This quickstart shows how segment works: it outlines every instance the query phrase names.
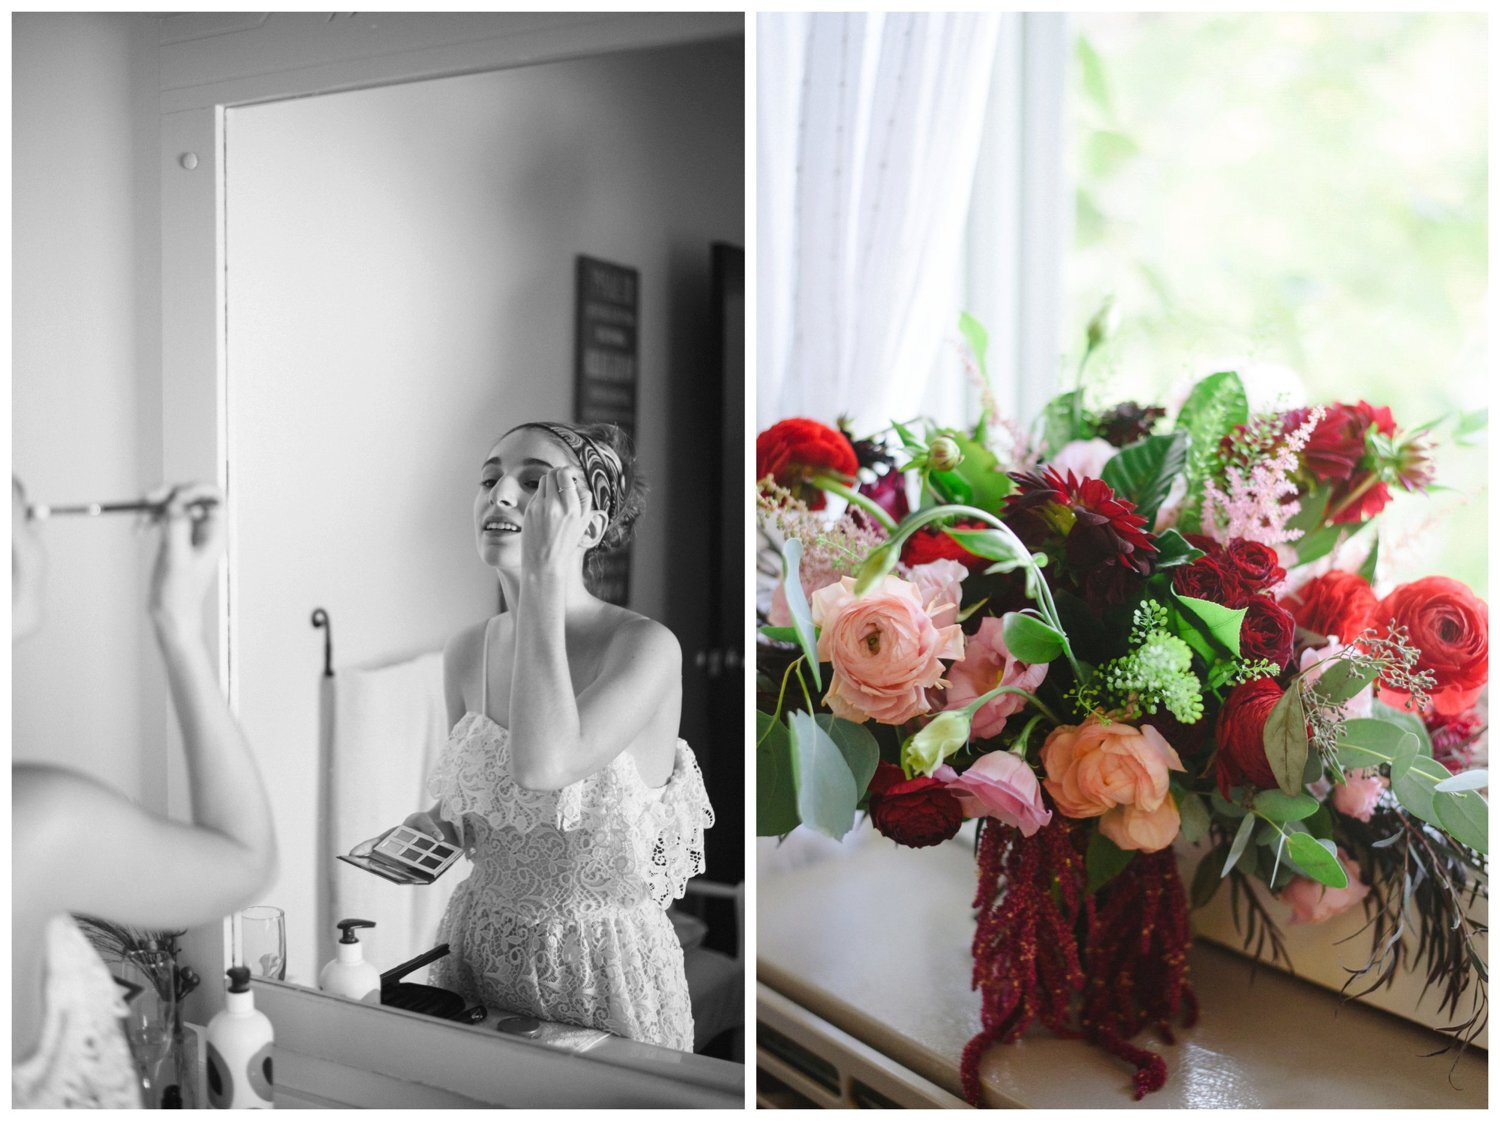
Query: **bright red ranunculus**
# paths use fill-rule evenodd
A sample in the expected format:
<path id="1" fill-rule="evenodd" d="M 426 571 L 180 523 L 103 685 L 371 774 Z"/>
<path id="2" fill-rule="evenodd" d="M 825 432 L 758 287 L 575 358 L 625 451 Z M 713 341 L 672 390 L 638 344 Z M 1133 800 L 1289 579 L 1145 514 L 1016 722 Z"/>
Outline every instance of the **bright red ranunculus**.
<path id="1" fill-rule="evenodd" d="M 1274 548 L 1264 543 L 1237 538 L 1230 541 L 1225 552 L 1246 591 L 1252 593 L 1263 592 L 1281 582 L 1286 576 L 1285 569 L 1280 566 L 1278 554 Z"/>
<path id="2" fill-rule="evenodd" d="M 958 541 L 939 529 L 925 527 L 918 530 L 909 537 L 902 550 L 901 561 L 910 568 L 942 559 L 956 560 L 974 572 L 987 567 L 994 561 L 969 552 Z M 956 522 L 953 529 L 984 529 L 989 527 L 980 521 Z"/>
<path id="3" fill-rule="evenodd" d="M 1241 655 L 1247 659 L 1263 658 L 1282 670 L 1292 658 L 1296 623 L 1294 618 L 1268 596 L 1257 595 L 1250 598 L 1240 632 Z"/>
<path id="4" fill-rule="evenodd" d="M 792 418 L 779 422 L 758 435 L 756 441 L 756 479 L 773 476 L 777 484 L 790 490 L 806 501 L 810 509 L 823 509 L 826 497 L 823 492 L 805 483 L 813 475 L 830 473 L 851 478 L 856 477 L 859 465 L 853 445 L 842 432 L 816 421 L 804 418 Z"/>
<path id="5" fill-rule="evenodd" d="M 1431 708 L 1440 714 L 1458 714 L 1473 706 L 1488 679 L 1488 616 L 1486 603 L 1460 582 L 1444 576 L 1430 576 L 1399 586 L 1377 605 L 1374 618 L 1377 627 L 1392 624 L 1406 627 L 1411 644 L 1422 652 L 1416 668 L 1433 672 L 1436 684 L 1431 693 Z M 1399 706 L 1406 704 L 1409 695 L 1382 686 L 1378 692 L 1382 702 Z"/>
<path id="6" fill-rule="evenodd" d="M 872 822 L 882 834 L 899 843 L 914 848 L 934 845 L 954 837 L 962 823 L 963 813 L 959 799 L 948 790 L 942 780 L 920 776 L 907 780 L 898 766 L 881 761 L 870 783 L 868 807 Z"/>
<path id="7" fill-rule="evenodd" d="M 1216 736 L 1219 746 L 1216 758 L 1217 779 L 1220 792 L 1227 799 L 1230 787 L 1247 782 L 1261 789 L 1275 789 L 1277 783 L 1266 756 L 1263 736 L 1266 719 L 1284 692 L 1272 678 L 1258 678 L 1235 687 L 1226 698 L 1217 719 Z"/>
<path id="8" fill-rule="evenodd" d="M 1290 612 L 1298 626 L 1315 634 L 1335 637 L 1347 645 L 1374 621 L 1377 598 L 1368 582 L 1356 573 L 1334 570 L 1309 581 L 1294 593 L 1281 599 L 1281 606 Z"/>
<path id="9" fill-rule="evenodd" d="M 1241 583 L 1237 568 L 1222 554 L 1218 556 L 1205 556 L 1173 570 L 1173 587 L 1179 594 L 1209 601 L 1231 608 L 1246 606 L 1249 597 Z"/>
<path id="10" fill-rule="evenodd" d="M 1386 483 L 1378 481 L 1371 483 L 1351 499 L 1357 487 L 1367 482 L 1369 475 L 1360 475 L 1354 483 L 1336 482 L 1330 493 L 1328 509 L 1333 512 L 1329 520 L 1330 524 L 1349 524 L 1363 522 L 1381 512 L 1390 500 L 1391 495 Z"/>

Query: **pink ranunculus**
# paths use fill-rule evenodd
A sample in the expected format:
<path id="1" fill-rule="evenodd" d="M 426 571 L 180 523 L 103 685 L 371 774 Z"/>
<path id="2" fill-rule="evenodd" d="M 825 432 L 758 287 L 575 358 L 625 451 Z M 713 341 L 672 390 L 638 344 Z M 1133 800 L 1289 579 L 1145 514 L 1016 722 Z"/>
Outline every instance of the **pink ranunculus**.
<path id="1" fill-rule="evenodd" d="M 964 707 L 1001 684 L 1034 693 L 1046 676 L 1049 667 L 1045 664 L 1034 665 L 1018 661 L 1010 653 L 1003 640 L 1003 624 L 999 618 L 987 617 L 981 621 L 978 631 L 969 637 L 963 660 L 954 664 L 949 671 L 950 683 L 941 707 L 949 709 Z M 973 717 L 972 734 L 975 739 L 984 739 L 999 735 L 1009 716 L 1021 710 L 1026 703 L 1023 697 L 1006 693 L 994 698 L 979 709 Z"/>
<path id="2" fill-rule="evenodd" d="M 1139 727 L 1116 721 L 1105 723 L 1093 714 L 1082 725 L 1055 727 L 1042 748 L 1042 761 L 1048 776 L 1043 782 L 1059 812 L 1070 818 L 1101 817 L 1100 831 L 1122 849 L 1157 851 L 1168 846 L 1180 829 L 1180 814 L 1169 792 L 1169 770 L 1184 770 L 1178 754 L 1150 724 Z"/>
<path id="3" fill-rule="evenodd" d="M 1360 902 L 1369 893 L 1369 887 L 1359 879 L 1357 867 L 1340 848 L 1337 855 L 1346 872 L 1349 882 L 1347 887 L 1341 889 L 1331 888 L 1304 877 L 1296 877 L 1281 890 L 1280 899 L 1292 907 L 1293 913 L 1290 921 L 1294 924 L 1307 924 L 1320 923 L 1346 911 Z"/>
<path id="4" fill-rule="evenodd" d="M 1300 658 L 1298 667 L 1299 671 L 1308 671 L 1304 680 L 1309 684 L 1313 684 L 1336 663 L 1335 658 L 1344 648 L 1344 644 L 1334 637 L 1326 646 L 1304 650 Z M 1374 687 L 1373 682 L 1342 705 L 1345 716 L 1350 719 L 1370 717 L 1372 711 Z"/>
<path id="5" fill-rule="evenodd" d="M 1067 444 L 1048 459 L 1047 463 L 1056 469 L 1060 474 L 1070 470 L 1079 478 L 1101 478 L 1104 466 L 1120 451 L 1101 437 L 1087 440 L 1075 440 Z"/>
<path id="6" fill-rule="evenodd" d="M 1026 837 L 1031 837 L 1051 820 L 1051 813 L 1043 803 L 1040 786 L 1032 769 L 1021 757 L 1006 751 L 995 751 L 983 755 L 961 774 L 944 764 L 934 776 L 948 780 L 947 789 L 957 795 L 966 817 L 988 816 L 1015 827 Z"/>
<path id="7" fill-rule="evenodd" d="M 931 710 L 925 690 L 942 682 L 943 660 L 962 657 L 964 638 L 959 625 L 936 626 L 915 584 L 889 574 L 860 598 L 853 593 L 855 580 L 849 576 L 814 593 L 811 599 L 813 624 L 821 628 L 817 652 L 819 659 L 833 664 L 833 679 L 824 699 L 835 715 L 859 724 L 870 719 L 896 725 Z"/>
<path id="8" fill-rule="evenodd" d="M 951 559 L 939 559 L 908 568 L 908 579 L 916 586 L 924 604 L 936 627 L 950 626 L 957 623 L 962 594 L 962 582 L 970 570 L 963 564 Z"/>
<path id="9" fill-rule="evenodd" d="M 1372 769 L 1355 769 L 1345 772 L 1346 781 L 1333 787 L 1333 805 L 1340 813 L 1364 822 L 1369 822 L 1383 792 L 1389 787 L 1389 781 Z"/>

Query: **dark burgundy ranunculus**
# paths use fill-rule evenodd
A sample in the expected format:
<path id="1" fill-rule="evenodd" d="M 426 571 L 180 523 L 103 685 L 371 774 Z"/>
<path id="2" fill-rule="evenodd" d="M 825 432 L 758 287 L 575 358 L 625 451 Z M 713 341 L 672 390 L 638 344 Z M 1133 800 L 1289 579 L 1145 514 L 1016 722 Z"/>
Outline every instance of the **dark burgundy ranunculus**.
<path id="1" fill-rule="evenodd" d="M 1235 687 L 1226 698 L 1216 724 L 1216 738 L 1219 746 L 1216 758 L 1216 774 L 1220 793 L 1227 798 L 1231 787 L 1245 782 L 1262 789 L 1272 789 L 1278 786 L 1266 756 L 1263 736 L 1266 719 L 1284 692 L 1272 678 L 1258 678 Z"/>
<path id="2" fill-rule="evenodd" d="M 1279 669 L 1285 669 L 1292 657 L 1296 624 L 1294 617 L 1266 595 L 1254 595 L 1249 601 L 1240 634 L 1241 656 L 1248 659 L 1264 658 Z"/>
<path id="3" fill-rule="evenodd" d="M 1261 592 L 1281 582 L 1286 576 L 1285 569 L 1280 566 L 1278 554 L 1274 548 L 1259 542 L 1237 538 L 1230 541 L 1225 551 L 1243 586 L 1248 592 L 1255 593 Z"/>
<path id="4" fill-rule="evenodd" d="M 868 806 L 872 822 L 884 836 L 909 847 L 927 847 L 949 839 L 957 833 L 963 818 L 961 805 L 942 780 L 920 776 L 907 780 L 898 766 L 881 761 L 870 783 Z"/>
<path id="5" fill-rule="evenodd" d="M 906 487 L 906 473 L 891 467 L 876 478 L 874 482 L 862 482 L 858 488 L 859 492 L 876 503 L 898 524 L 911 512 Z M 873 524 L 873 520 L 863 509 L 851 504 L 849 513 L 862 522 Z"/>
<path id="6" fill-rule="evenodd" d="M 1210 601 L 1231 608 L 1245 607 L 1248 597 L 1235 567 L 1225 557 L 1204 556 L 1187 565 L 1180 566 L 1173 570 L 1173 587 L 1179 594 Z"/>

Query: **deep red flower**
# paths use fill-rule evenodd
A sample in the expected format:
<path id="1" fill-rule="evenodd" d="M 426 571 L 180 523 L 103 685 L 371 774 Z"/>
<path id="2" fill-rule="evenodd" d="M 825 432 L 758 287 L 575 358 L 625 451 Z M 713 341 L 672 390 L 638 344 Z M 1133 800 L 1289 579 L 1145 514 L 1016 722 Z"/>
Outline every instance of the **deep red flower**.
<path id="1" fill-rule="evenodd" d="M 1246 591 L 1252 593 L 1263 592 L 1281 582 L 1286 576 L 1285 569 L 1281 567 L 1275 548 L 1259 542 L 1236 538 L 1228 543 L 1225 552 Z"/>
<path id="2" fill-rule="evenodd" d="M 1296 624 L 1293 616 L 1265 595 L 1255 595 L 1248 601 L 1246 614 L 1241 624 L 1240 643 L 1242 656 L 1249 659 L 1263 658 L 1282 670 L 1292 658 Z"/>
<path id="3" fill-rule="evenodd" d="M 1372 429 L 1384 435 L 1394 435 L 1395 423 L 1388 407 L 1376 408 L 1363 401 L 1355 405 L 1336 403 L 1324 406 L 1324 415 L 1312 432 L 1301 454 L 1303 464 L 1318 480 L 1353 480 L 1367 452 L 1367 436 Z M 1311 408 L 1299 408 L 1283 414 L 1283 430 L 1290 432 L 1301 426 L 1310 414 Z"/>
<path id="4" fill-rule="evenodd" d="M 1219 747 L 1216 758 L 1216 773 L 1220 793 L 1227 798 L 1231 787 L 1245 782 L 1262 789 L 1276 789 L 1277 783 L 1266 756 L 1263 737 L 1266 720 L 1283 692 L 1272 678 L 1258 678 L 1235 687 L 1227 696 L 1218 716 L 1215 732 Z"/>
<path id="5" fill-rule="evenodd" d="M 1377 599 L 1368 581 L 1356 573 L 1334 570 L 1309 581 L 1294 593 L 1281 599 L 1281 606 L 1289 611 L 1298 626 L 1320 636 L 1332 636 L 1347 644 L 1374 622 Z"/>
<path id="6" fill-rule="evenodd" d="M 974 572 L 987 567 L 994 562 L 971 553 L 946 533 L 931 527 L 923 527 L 909 537 L 902 550 L 901 561 L 910 568 L 941 559 L 957 560 Z M 953 529 L 982 529 L 989 528 L 984 523 L 976 521 L 954 523 Z"/>
<path id="7" fill-rule="evenodd" d="M 1224 547 L 1215 539 L 1207 535 L 1192 533 L 1183 534 L 1185 540 L 1192 546 L 1210 556 L 1218 556 L 1224 551 Z"/>
<path id="8" fill-rule="evenodd" d="M 872 822 L 884 836 L 909 847 L 927 847 L 949 839 L 957 833 L 963 818 L 961 805 L 942 780 L 920 776 L 907 780 L 899 767 L 882 760 L 870 782 L 868 806 Z"/>
<path id="9" fill-rule="evenodd" d="M 906 476 L 904 472 L 892 468 L 877 477 L 875 481 L 861 483 L 858 488 L 859 492 L 872 500 L 898 523 L 911 512 L 906 489 Z M 873 524 L 873 520 L 864 510 L 852 505 L 849 512 L 862 523 Z"/>
<path id="10" fill-rule="evenodd" d="M 807 418 L 792 418 L 779 422 L 756 437 L 756 480 L 772 475 L 776 482 L 806 501 L 810 509 L 822 509 L 826 502 L 824 492 L 806 484 L 806 480 L 814 475 L 831 473 L 851 479 L 856 476 L 859 465 L 855 451 L 847 436 L 838 430 Z"/>
<path id="11" fill-rule="evenodd" d="M 1096 609 L 1122 601 L 1135 580 L 1150 573 L 1157 548 L 1145 527 L 1147 521 L 1135 512 L 1134 504 L 1116 496 L 1107 483 L 1095 478 L 1078 479 L 1070 470 L 1064 476 L 1049 466 L 1043 474 L 1012 472 L 1011 477 L 1019 486 L 1006 500 L 1004 516 L 1024 542 L 1033 547 L 1060 542 L 1067 567 L 1089 604 Z"/>
<path id="12" fill-rule="evenodd" d="M 1460 582 L 1444 576 L 1429 576 L 1400 586 L 1377 605 L 1374 622 L 1383 628 L 1388 623 L 1406 627 L 1412 645 L 1422 653 L 1415 668 L 1433 672 L 1436 684 L 1431 693 L 1431 705 L 1439 714 L 1457 714 L 1472 707 L 1488 679 L 1488 616 L 1486 603 Z M 1408 695 L 1382 687 L 1379 694 L 1381 701 L 1398 706 L 1405 704 Z"/>
<path id="13" fill-rule="evenodd" d="M 1434 759 L 1445 766 L 1452 774 L 1470 768 L 1475 761 L 1475 741 L 1486 728 L 1486 721 L 1476 710 L 1453 715 L 1444 715 L 1431 710 L 1423 715 L 1432 743 Z"/>
<path id="14" fill-rule="evenodd" d="M 1173 570 L 1173 587 L 1179 594 L 1209 601 L 1231 608 L 1245 607 L 1249 597 L 1240 580 L 1238 571 L 1225 555 L 1216 556 L 1208 555 Z"/>
<path id="15" fill-rule="evenodd" d="M 1370 482 L 1371 475 L 1362 474 L 1352 483 L 1338 482 L 1331 488 L 1328 507 L 1330 524 L 1349 524 L 1363 522 L 1381 512 L 1390 500 L 1391 495 L 1386 483 L 1377 481 Z M 1358 489 L 1363 484 L 1364 489 Z"/>

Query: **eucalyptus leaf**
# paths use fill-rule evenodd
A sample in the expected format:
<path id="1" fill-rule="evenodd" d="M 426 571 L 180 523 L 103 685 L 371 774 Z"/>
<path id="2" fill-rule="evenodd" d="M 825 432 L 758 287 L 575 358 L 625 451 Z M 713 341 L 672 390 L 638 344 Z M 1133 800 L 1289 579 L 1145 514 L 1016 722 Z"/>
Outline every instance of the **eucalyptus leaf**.
<path id="1" fill-rule="evenodd" d="M 1479 853 L 1488 854 L 1488 805 L 1485 799 L 1475 791 L 1447 792 L 1440 791 L 1434 795 L 1434 806 L 1441 826 L 1451 837 Z"/>
<path id="2" fill-rule="evenodd" d="M 1347 872 L 1337 857 L 1334 842 L 1317 839 L 1306 833 L 1293 833 L 1288 836 L 1287 853 L 1309 877 L 1328 887 L 1345 888 L 1349 884 Z"/>
<path id="3" fill-rule="evenodd" d="M 1033 665 L 1046 664 L 1060 656 L 1064 648 L 1064 636 L 1054 628 L 1033 616 L 1018 612 L 1008 612 L 1002 618 L 1002 632 L 1005 645 L 1012 656 L 1022 662 Z"/>
<path id="4" fill-rule="evenodd" d="M 1366 768 L 1388 766 L 1393 780 L 1401 777 L 1420 754 L 1420 745 L 1416 736 L 1407 727 L 1389 722 L 1385 719 L 1357 718 L 1346 722 L 1336 746 L 1336 756 L 1340 765 L 1346 768 Z"/>
<path id="5" fill-rule="evenodd" d="M 1122 850 L 1096 829 L 1090 838 L 1086 852 L 1085 863 L 1087 878 L 1087 892 L 1092 894 L 1117 876 L 1130 862 L 1135 855 L 1135 850 Z"/>
<path id="6" fill-rule="evenodd" d="M 797 811 L 797 795 L 791 755 L 790 731 L 784 723 L 765 713 L 757 712 L 756 780 L 756 827 L 758 836 L 783 836 L 801 823 Z"/>
<path id="7" fill-rule="evenodd" d="M 1444 824 L 1438 814 L 1434 799 L 1456 797 L 1452 795 L 1438 795 L 1434 793 L 1437 783 L 1450 776 L 1445 766 L 1426 756 L 1418 755 L 1412 759 L 1408 768 L 1398 777 L 1392 776 L 1391 791 L 1403 807 L 1421 819 L 1440 828 L 1444 828 Z"/>
<path id="8" fill-rule="evenodd" d="M 1240 631 L 1247 608 L 1231 609 L 1208 600 L 1179 594 L 1174 590 L 1173 594 L 1189 615 L 1218 642 L 1228 649 L 1233 656 L 1240 657 Z"/>
<path id="9" fill-rule="evenodd" d="M 1298 681 L 1294 680 L 1273 707 L 1265 723 L 1262 736 L 1268 764 L 1282 792 L 1288 795 L 1295 795 L 1301 791 L 1303 774 L 1308 756 L 1309 742 L 1306 717 Z"/>
<path id="10" fill-rule="evenodd" d="M 1274 889 L 1276 880 L 1279 874 L 1288 839 L 1288 833 L 1278 833 L 1276 840 L 1276 850 L 1271 875 L 1268 883 Z"/>
<path id="11" fill-rule="evenodd" d="M 1217 891 L 1224 875 L 1223 871 L 1227 850 L 1221 846 L 1208 853 L 1200 862 L 1196 868 L 1190 888 L 1190 898 L 1191 906 L 1196 909 L 1207 905 Z"/>
<path id="12" fill-rule="evenodd" d="M 1487 769 L 1480 768 L 1454 774 L 1438 783 L 1434 790 L 1440 793 L 1460 792 L 1482 790 L 1488 786 L 1488 778 Z"/>
<path id="13" fill-rule="evenodd" d="M 1374 681 L 1379 674 L 1379 664 L 1357 663 L 1343 657 L 1337 657 L 1310 687 L 1329 702 L 1340 704 L 1353 698 Z"/>
<path id="14" fill-rule="evenodd" d="M 1248 812 L 1245 807 L 1222 797 L 1216 790 L 1210 793 L 1210 802 L 1214 811 L 1222 816 L 1237 818 L 1244 817 Z"/>
<path id="15" fill-rule="evenodd" d="M 1377 700 L 1372 703 L 1371 712 L 1372 718 L 1397 725 L 1410 732 L 1417 738 L 1419 754 L 1431 756 L 1433 752 L 1430 737 L 1422 717 L 1415 712 L 1387 705 Z"/>
<path id="16" fill-rule="evenodd" d="M 1195 844 L 1207 836 L 1211 822 L 1211 816 L 1201 797 L 1195 794 L 1186 794 L 1179 800 L 1180 834 L 1185 843 Z"/>
<path id="17" fill-rule="evenodd" d="M 1247 814 L 1241 822 L 1229 849 L 1225 862 L 1221 871 L 1221 878 L 1228 875 L 1232 870 L 1249 844 L 1253 836 L 1258 818 Z"/>
<path id="18" fill-rule="evenodd" d="M 1298 821 L 1312 816 L 1320 807 L 1319 800 L 1303 790 L 1294 795 L 1289 795 L 1279 790 L 1266 790 L 1258 793 L 1252 803 L 1252 808 L 1258 813 L 1274 822 L 1282 823 Z"/>
<path id="19" fill-rule="evenodd" d="M 797 792 L 797 812 L 803 824 L 836 840 L 842 838 L 852 827 L 859 794 L 854 777 L 838 745 L 808 712 L 797 711 L 791 714 L 789 721 L 791 752 Z"/>
<path id="20" fill-rule="evenodd" d="M 821 672 L 817 652 L 817 640 L 809 605 L 800 581 L 800 562 L 803 551 L 802 542 L 796 538 L 790 538 L 783 544 L 783 589 L 797 642 L 806 658 L 815 686 L 821 691 Z"/>
<path id="21" fill-rule="evenodd" d="M 1154 522 L 1157 511 L 1166 498 L 1174 480 L 1185 471 L 1189 435 L 1184 431 L 1177 431 L 1170 434 L 1152 436 L 1122 449 L 1105 464 L 1101 477 L 1116 493 L 1134 503 L 1138 515 L 1144 517 L 1148 526 Z"/>
<path id="22" fill-rule="evenodd" d="M 862 797 L 875 773 L 880 757 L 879 748 L 874 736 L 865 726 L 828 714 L 817 714 L 815 720 L 834 742 L 843 756 L 855 781 L 857 795 Z"/>

